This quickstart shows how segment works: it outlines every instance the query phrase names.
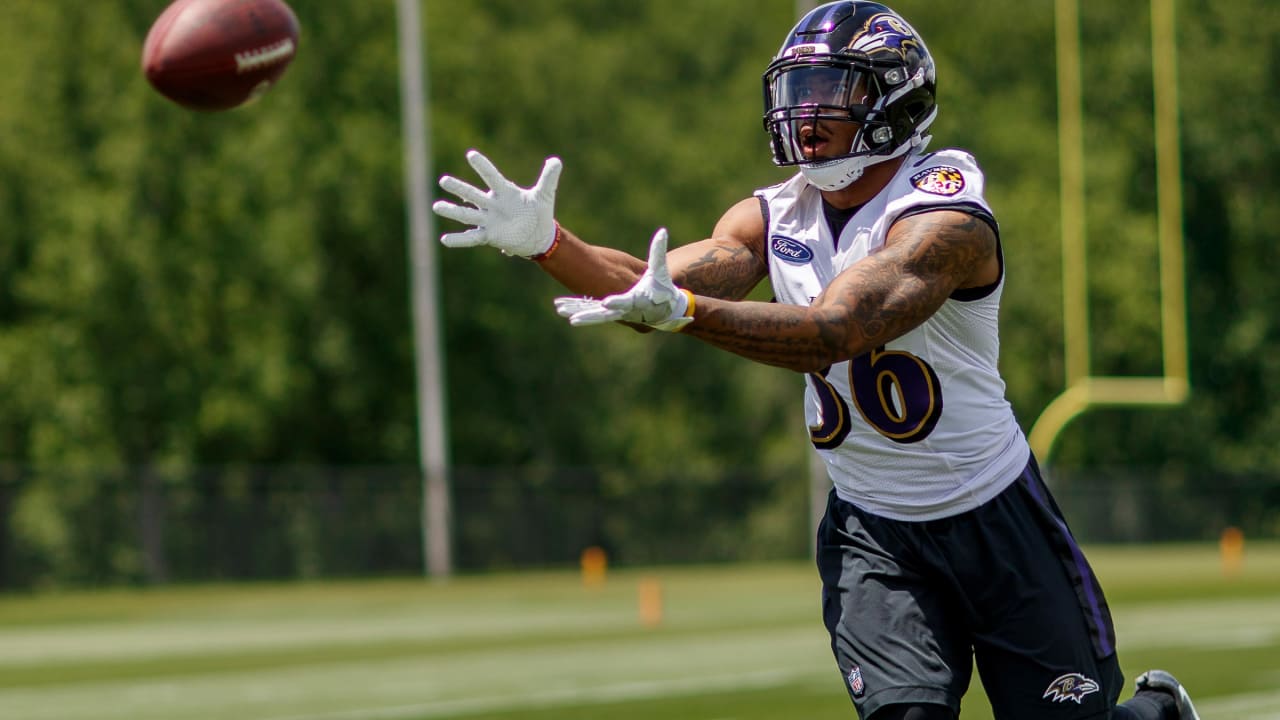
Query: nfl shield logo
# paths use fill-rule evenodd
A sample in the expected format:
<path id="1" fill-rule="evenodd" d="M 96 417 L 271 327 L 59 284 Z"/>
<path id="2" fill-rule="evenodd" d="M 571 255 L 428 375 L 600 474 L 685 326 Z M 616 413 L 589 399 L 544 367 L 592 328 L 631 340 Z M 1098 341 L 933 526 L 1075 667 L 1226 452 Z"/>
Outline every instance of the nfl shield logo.
<path id="1" fill-rule="evenodd" d="M 855 666 L 848 672 L 847 681 L 851 692 L 857 697 L 861 697 L 865 691 L 865 687 L 860 668 L 859 666 Z"/>

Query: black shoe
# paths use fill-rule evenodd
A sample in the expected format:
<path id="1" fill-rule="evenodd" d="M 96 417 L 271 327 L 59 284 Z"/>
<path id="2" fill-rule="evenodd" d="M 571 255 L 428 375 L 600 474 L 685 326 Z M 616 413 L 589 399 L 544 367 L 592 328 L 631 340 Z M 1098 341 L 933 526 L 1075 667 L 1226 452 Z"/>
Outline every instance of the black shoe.
<path id="1" fill-rule="evenodd" d="M 1136 691 L 1156 691 L 1170 694 L 1174 698 L 1178 713 L 1179 720 L 1200 720 L 1188 694 L 1183 686 L 1168 672 L 1161 670 L 1150 670 L 1140 675 L 1136 681 Z"/>

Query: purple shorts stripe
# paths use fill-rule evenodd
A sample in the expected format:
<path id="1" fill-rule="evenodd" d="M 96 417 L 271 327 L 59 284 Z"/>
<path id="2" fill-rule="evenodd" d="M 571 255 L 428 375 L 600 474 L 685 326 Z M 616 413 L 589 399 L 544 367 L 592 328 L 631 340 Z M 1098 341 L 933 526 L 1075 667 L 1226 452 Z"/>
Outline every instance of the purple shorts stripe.
<path id="1" fill-rule="evenodd" d="M 1053 519 L 1069 549 L 1086 598 L 1096 632 L 1098 647 L 1103 656 L 1110 655 L 1114 650 L 1113 644 L 1108 636 L 1107 625 L 1099 602 L 1100 592 L 1093 574 L 1082 552 L 1064 521 L 1052 509 L 1046 501 L 1045 496 L 1041 491 L 1039 480 L 1028 465 L 1019 478 L 1035 500 Z"/>

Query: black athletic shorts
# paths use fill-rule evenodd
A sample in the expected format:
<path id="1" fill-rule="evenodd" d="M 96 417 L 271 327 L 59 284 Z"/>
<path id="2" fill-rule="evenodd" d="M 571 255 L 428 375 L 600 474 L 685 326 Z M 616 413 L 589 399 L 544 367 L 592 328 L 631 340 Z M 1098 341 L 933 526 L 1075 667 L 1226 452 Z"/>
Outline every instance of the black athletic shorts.
<path id="1" fill-rule="evenodd" d="M 860 717 L 866 719 L 882 707 L 897 704 L 942 704 L 958 713 L 975 661 L 997 720 L 1047 720 L 1105 718 L 1117 701 L 1124 680 L 1115 655 L 1113 626 L 1108 607 L 1096 578 L 1032 462 L 1002 494 L 976 509 L 950 518 L 919 522 L 892 520 L 865 512 L 831 493 L 817 536 L 817 563 L 823 584 L 823 615 L 839 670 Z"/>

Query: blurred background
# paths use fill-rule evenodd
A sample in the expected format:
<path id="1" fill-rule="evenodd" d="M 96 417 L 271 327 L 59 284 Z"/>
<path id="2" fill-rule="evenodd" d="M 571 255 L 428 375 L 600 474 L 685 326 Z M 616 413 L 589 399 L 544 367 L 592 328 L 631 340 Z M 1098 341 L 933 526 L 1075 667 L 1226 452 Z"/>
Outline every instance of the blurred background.
<path id="1" fill-rule="evenodd" d="M 163 1 L 77 2 L 16 0 L 0 9 L 0 487 L 0 588 L 416 573 L 423 569 L 419 437 L 395 2 L 295 2 L 303 33 L 299 57 L 261 102 L 223 114 L 191 114 L 152 92 L 139 72 L 140 43 Z M 683 338 L 640 336 L 620 328 L 571 329 L 550 308 L 558 287 L 532 266 L 489 251 L 440 251 L 433 308 L 441 319 L 452 567 L 460 572 L 573 564 L 584 546 L 603 546 L 619 564 L 805 557 L 811 533 L 807 436 L 800 413 L 801 376 L 751 363 Z M 703 238 L 727 206 L 787 174 L 771 166 L 763 131 L 760 75 L 799 10 L 786 0 L 488 2 L 422 3 L 432 180 L 445 172 L 476 181 L 462 155 L 478 147 L 519 183 L 532 184 L 547 154 L 565 159 L 557 216 L 587 239 L 642 254 L 655 226 L 670 227 L 674 244 Z M 1064 426 L 1044 464 L 1085 541 L 1212 540 L 1227 525 L 1253 536 L 1280 534 L 1280 286 L 1275 281 L 1278 167 L 1280 12 L 1272 2 L 1179 3 L 1176 29 L 1191 396 L 1169 407 L 1091 409 Z M 904 0 L 897 9 L 918 27 L 937 59 L 941 110 L 932 147 L 968 147 L 985 168 L 1009 263 L 1001 358 L 1011 400 L 1026 430 L 1066 386 L 1054 4 L 993 0 L 980 6 Z M 1162 373 L 1151 6 L 1082 2 L 1078 13 L 1083 118 L 1090 358 L 1095 375 L 1150 376 Z"/>
<path id="2" fill-rule="evenodd" d="M 191 114 L 153 92 L 138 69 L 142 41 L 164 0 L 7 0 L 0 9 L 0 592 L 37 599 L 52 591 L 175 587 L 236 581 L 414 578 L 428 572 L 406 192 L 396 3 L 391 0 L 294 0 L 302 31 L 299 54 L 278 85 L 255 104 L 222 114 Z M 748 362 L 682 337 L 641 336 L 619 327 L 571 329 L 550 306 L 559 288 L 532 265 L 488 250 L 438 250 L 432 306 L 441 323 L 444 462 L 449 520 L 446 574 L 576 570 L 586 548 L 602 548 L 611 568 L 747 563 L 807 564 L 813 527 L 811 451 L 800 410 L 802 376 Z M 670 227 L 673 245 L 703 238 L 730 204 L 789 175 L 771 165 L 762 120 L 761 74 L 803 5 L 792 0 L 484 0 L 421 2 L 432 201 L 440 173 L 475 181 L 463 153 L 477 147 L 522 186 L 533 183 L 547 154 L 564 158 L 556 216 L 587 240 L 642 254 L 655 227 Z M 1259 542 L 1280 537 L 1280 292 L 1273 273 L 1280 222 L 1280 6 L 1270 0 L 1176 1 L 1176 104 L 1190 392 L 1184 403 L 1087 409 L 1063 426 L 1043 464 L 1077 534 L 1088 544 L 1216 543 L 1230 527 Z M 1007 258 L 1002 364 L 1012 405 L 1028 431 L 1071 380 L 1064 338 L 1063 223 L 1057 35 L 1063 1 L 899 2 L 891 4 L 923 34 L 938 64 L 940 110 L 931 147 L 966 147 L 984 167 Z M 1158 227 L 1155 53 L 1151 4 L 1081 1 L 1078 8 L 1084 187 L 1081 223 L 1087 256 L 1088 358 L 1094 376 L 1160 376 L 1165 370 Z"/>

